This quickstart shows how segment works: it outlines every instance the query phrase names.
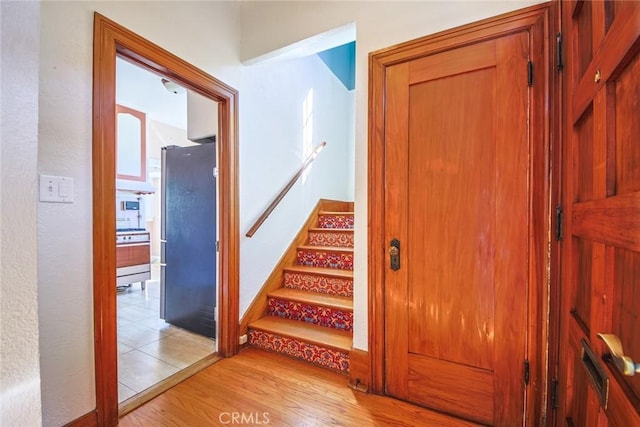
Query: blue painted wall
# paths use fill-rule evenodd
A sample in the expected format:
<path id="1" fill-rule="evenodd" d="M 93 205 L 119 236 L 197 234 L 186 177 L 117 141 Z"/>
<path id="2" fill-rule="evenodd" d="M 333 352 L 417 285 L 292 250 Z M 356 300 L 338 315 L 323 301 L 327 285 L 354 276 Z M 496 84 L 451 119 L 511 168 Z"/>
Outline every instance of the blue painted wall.
<path id="1" fill-rule="evenodd" d="M 355 87 L 355 41 L 324 51 L 320 52 L 317 54 L 323 61 L 340 80 L 348 90 L 353 90 Z"/>

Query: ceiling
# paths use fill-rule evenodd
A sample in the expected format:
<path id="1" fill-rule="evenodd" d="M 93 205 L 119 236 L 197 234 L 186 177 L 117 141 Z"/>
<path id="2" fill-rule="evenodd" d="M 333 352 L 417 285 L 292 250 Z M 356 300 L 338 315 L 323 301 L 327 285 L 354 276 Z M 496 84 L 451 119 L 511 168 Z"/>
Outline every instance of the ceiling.
<path id="1" fill-rule="evenodd" d="M 118 57 L 116 63 L 116 102 L 131 108 L 142 111 L 151 119 L 182 129 L 187 130 L 187 96 L 185 89 L 176 94 L 171 92 L 165 88 L 161 81 L 162 77 L 148 71 L 123 59 Z"/>

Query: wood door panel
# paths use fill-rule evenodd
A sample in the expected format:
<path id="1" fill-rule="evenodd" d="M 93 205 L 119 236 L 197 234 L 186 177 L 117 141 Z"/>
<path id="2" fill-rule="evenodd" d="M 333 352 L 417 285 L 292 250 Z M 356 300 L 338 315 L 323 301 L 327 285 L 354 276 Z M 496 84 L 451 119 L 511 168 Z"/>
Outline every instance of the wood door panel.
<path id="1" fill-rule="evenodd" d="M 481 368 L 492 369 L 492 338 L 494 334 L 494 308 L 495 188 L 495 145 L 486 142 L 493 140 L 494 130 L 493 109 L 487 106 L 495 106 L 495 68 L 440 79 L 412 86 L 410 90 L 409 133 L 409 182 L 422 184 L 409 187 L 408 210 L 411 214 L 412 235 L 426 238 L 409 238 L 406 251 L 407 263 L 411 267 L 408 279 L 410 284 L 423 284 L 409 287 L 409 352 L 421 354 Z M 452 110 L 466 119 L 463 126 L 449 118 Z"/>
<path id="2" fill-rule="evenodd" d="M 624 69 L 628 61 L 635 57 L 640 49 L 640 41 L 637 36 L 640 26 L 638 15 L 640 8 L 640 2 L 634 1 L 624 1 L 619 3 L 619 10 L 614 21 L 611 25 L 593 57 L 592 61 L 580 78 L 574 93 L 572 103 L 572 117 L 574 124 L 596 96 L 606 82 L 616 79 L 618 74 Z M 600 71 L 600 78 L 596 83 L 595 78 L 596 71 Z M 604 8 L 604 2 L 595 2 L 594 4 L 602 3 L 599 5 Z"/>
<path id="3" fill-rule="evenodd" d="M 409 62 L 410 84 L 422 83 L 428 81 L 463 73 L 480 70 L 486 68 L 494 67 L 496 62 L 496 43 L 494 39 L 483 43 L 479 43 L 469 47 L 452 50 L 429 56 Z"/>
<path id="4" fill-rule="evenodd" d="M 640 360 L 640 317 L 637 310 L 640 306 L 640 252 L 616 248 L 614 252 L 613 306 L 611 332 L 618 336 L 622 342 L 625 354 L 636 361 Z M 621 377 L 620 381 L 624 382 L 628 387 L 629 398 L 639 407 L 640 399 L 640 374 L 632 377 Z"/>
<path id="5" fill-rule="evenodd" d="M 611 101 L 614 103 L 616 121 L 615 126 L 615 194 L 623 194 L 640 191 L 640 122 L 637 118 L 640 114 L 640 106 L 637 95 L 640 91 L 640 58 L 638 54 L 615 81 L 615 99 Z M 636 120 L 633 119 L 635 114 Z"/>
<path id="6" fill-rule="evenodd" d="M 574 229 L 573 234 L 580 237 L 640 252 L 640 192 L 635 192 L 618 196 L 614 196 L 604 199 L 575 204 L 573 208 L 572 220 Z"/>
<path id="7" fill-rule="evenodd" d="M 593 179 L 591 175 L 594 167 L 594 158 L 593 135 L 594 131 L 593 116 L 593 110 L 591 107 L 587 109 L 576 127 L 576 137 L 578 141 L 576 145 L 577 151 L 576 155 L 577 159 L 577 172 L 579 179 L 576 179 L 575 202 L 592 200 L 596 198 Z"/>
<path id="8" fill-rule="evenodd" d="M 439 408 L 448 413 L 454 414 L 483 423 L 492 424 L 494 419 L 494 387 L 493 374 L 490 370 L 476 369 L 471 369 L 455 363 L 414 354 L 408 354 L 408 391 L 411 396 L 415 396 L 426 406 Z M 459 395 L 472 395 L 473 399 L 460 401 Z"/>
<path id="9" fill-rule="evenodd" d="M 563 256 L 572 261 L 564 264 L 564 292 L 571 295 L 572 305 L 561 314 L 563 327 L 561 342 L 571 343 L 568 350 L 561 345 L 561 389 L 567 393 L 567 399 L 559 411 L 576 425 L 595 426 L 623 426 L 640 425 L 640 376 L 624 377 L 610 360 L 609 350 L 597 337 L 597 333 L 610 333 L 619 336 L 625 354 L 635 360 L 640 360 L 640 270 L 640 106 L 640 2 L 580 2 L 575 7 L 563 2 L 563 18 L 569 45 L 565 91 L 566 105 L 566 156 L 563 163 L 566 176 L 565 198 L 568 217 L 566 233 L 569 237 L 563 244 Z M 592 395 L 598 387 L 589 382 L 586 390 L 577 365 L 568 362 L 579 349 L 577 343 L 582 339 L 594 354 L 590 363 L 599 368 L 608 379 L 608 399 L 598 400 L 594 407 Z"/>
<path id="10" fill-rule="evenodd" d="M 524 31 L 478 44 L 481 55 L 473 53 L 474 45 L 389 67 L 386 82 L 387 94 L 385 192 L 386 213 L 385 238 L 400 240 L 400 270 L 388 272 L 385 277 L 386 323 L 386 389 L 389 394 L 484 424 L 507 426 L 522 424 L 525 410 L 523 377 L 513 373 L 521 372 L 526 355 L 529 279 L 533 267 L 530 263 L 532 218 L 531 189 L 533 149 L 528 128 L 530 109 L 530 90 L 527 84 L 527 63 L 529 56 L 529 33 Z M 487 58 L 494 58 L 494 64 L 487 64 Z"/>

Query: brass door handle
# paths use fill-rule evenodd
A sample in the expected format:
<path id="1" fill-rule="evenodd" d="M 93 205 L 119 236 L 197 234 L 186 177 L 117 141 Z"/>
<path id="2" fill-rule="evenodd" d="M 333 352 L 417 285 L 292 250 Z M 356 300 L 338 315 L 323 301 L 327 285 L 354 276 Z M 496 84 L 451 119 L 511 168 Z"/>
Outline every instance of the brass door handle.
<path id="1" fill-rule="evenodd" d="M 637 373 L 640 373 L 640 363 L 636 363 L 629 357 L 624 355 L 621 341 L 615 334 L 606 334 L 598 333 L 597 336 L 603 340 L 609 351 L 612 359 L 615 365 L 624 376 L 633 376 Z"/>

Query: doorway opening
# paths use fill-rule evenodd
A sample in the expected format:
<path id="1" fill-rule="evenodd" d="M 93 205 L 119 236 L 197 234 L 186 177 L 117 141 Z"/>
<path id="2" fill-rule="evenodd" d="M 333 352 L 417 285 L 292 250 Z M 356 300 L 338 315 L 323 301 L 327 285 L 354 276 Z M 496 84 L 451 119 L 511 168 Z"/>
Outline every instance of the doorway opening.
<path id="1" fill-rule="evenodd" d="M 238 240 L 238 196 L 237 91 L 192 65 L 104 17 L 96 12 L 94 21 L 93 164 L 93 207 L 94 229 L 93 233 L 95 362 L 96 366 L 96 416 L 98 425 L 116 425 L 119 416 L 118 399 L 117 331 L 116 208 L 116 128 L 116 62 L 119 57 L 217 103 L 218 107 L 216 156 L 218 167 L 218 228 L 217 311 L 218 331 L 216 343 L 219 356 L 228 357 L 237 352 L 239 238 Z M 190 375 L 214 362 L 215 357 L 209 357 L 185 374 Z M 156 389 L 147 400 L 186 377 L 178 379 L 171 378 L 163 383 L 166 387 Z M 217 263 L 214 255 L 210 262 Z"/>
<path id="2" fill-rule="evenodd" d="M 215 249 L 217 230 L 217 188 L 214 174 L 218 108 L 216 102 L 165 78 L 152 73 L 118 56 L 116 62 L 116 102 L 117 106 L 116 161 L 116 262 L 118 369 L 118 399 L 121 413 L 137 401 L 141 393 L 216 352 L 216 321 L 215 317 L 217 256 Z"/>

